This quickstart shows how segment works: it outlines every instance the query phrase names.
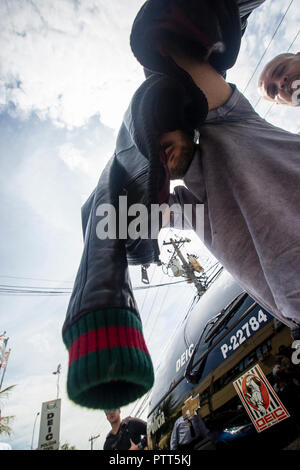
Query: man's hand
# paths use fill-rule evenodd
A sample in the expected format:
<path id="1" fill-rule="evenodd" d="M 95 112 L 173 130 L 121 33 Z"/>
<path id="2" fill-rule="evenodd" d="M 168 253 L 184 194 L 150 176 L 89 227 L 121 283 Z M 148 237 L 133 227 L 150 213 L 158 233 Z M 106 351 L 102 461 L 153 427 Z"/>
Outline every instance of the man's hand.
<path id="1" fill-rule="evenodd" d="M 167 164 L 169 171 L 170 175 L 170 179 L 182 179 L 184 176 L 193 157 L 195 145 L 191 137 L 184 132 L 180 130 L 169 132 L 162 135 L 159 140 L 160 145 L 164 152 L 166 156 L 167 160 Z"/>
<path id="2" fill-rule="evenodd" d="M 135 444 L 130 438 L 131 448 L 130 446 L 129 450 L 140 450 L 137 444 Z"/>

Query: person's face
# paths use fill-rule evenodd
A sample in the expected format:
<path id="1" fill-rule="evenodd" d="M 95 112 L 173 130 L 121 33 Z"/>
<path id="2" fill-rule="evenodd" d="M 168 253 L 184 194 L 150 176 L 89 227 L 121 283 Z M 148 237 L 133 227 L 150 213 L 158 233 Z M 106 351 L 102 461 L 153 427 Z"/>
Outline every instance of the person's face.
<path id="1" fill-rule="evenodd" d="M 263 70 L 259 78 L 258 86 L 262 94 L 267 100 L 275 102 L 279 104 L 284 104 L 292 106 L 300 106 L 300 52 L 296 54 L 282 54 L 276 57 L 267 64 Z"/>
<path id="2" fill-rule="evenodd" d="M 115 410 L 110 410 L 106 411 L 106 415 L 107 419 L 110 423 L 110 424 L 114 424 L 118 422 L 120 419 L 120 409 L 113 409 Z"/>
<path id="3" fill-rule="evenodd" d="M 177 130 L 175 131 L 166 133 L 161 136 L 159 141 L 162 148 L 163 149 L 167 159 L 167 164 L 171 180 L 176 179 L 182 179 L 184 176 L 190 164 L 193 157 L 194 151 L 194 143 L 190 136 L 189 136 L 182 131 Z"/>

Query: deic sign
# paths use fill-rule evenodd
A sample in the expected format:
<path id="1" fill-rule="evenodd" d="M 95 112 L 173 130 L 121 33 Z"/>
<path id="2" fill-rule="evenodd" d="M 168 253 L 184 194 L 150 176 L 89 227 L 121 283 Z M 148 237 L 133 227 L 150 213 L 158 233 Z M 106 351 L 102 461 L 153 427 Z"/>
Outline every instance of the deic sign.
<path id="1" fill-rule="evenodd" d="M 61 399 L 51 401 L 42 403 L 40 427 L 38 450 L 58 450 L 59 448 L 60 419 Z"/>
<path id="2" fill-rule="evenodd" d="M 181 354 L 180 358 L 176 361 L 176 373 L 187 363 L 193 352 L 194 346 L 194 344 L 192 344 Z"/>

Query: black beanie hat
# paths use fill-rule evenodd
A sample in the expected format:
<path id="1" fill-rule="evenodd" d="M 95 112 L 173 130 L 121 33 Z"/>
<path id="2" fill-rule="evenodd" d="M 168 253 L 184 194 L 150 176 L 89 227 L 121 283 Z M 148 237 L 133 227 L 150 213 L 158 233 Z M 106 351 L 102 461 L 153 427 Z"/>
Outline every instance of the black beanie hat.
<path id="1" fill-rule="evenodd" d="M 147 0 L 139 11 L 134 21 L 131 32 L 130 43 L 133 53 L 137 59 L 146 70 L 146 77 L 150 72 L 157 72 L 168 73 L 169 67 L 165 60 L 153 46 L 153 38 L 158 35 L 159 37 L 178 42 L 187 50 L 191 51 L 193 55 L 200 59 L 209 61 L 219 73 L 232 67 L 236 60 L 240 46 L 241 32 L 241 26 L 238 6 L 236 0 Z"/>

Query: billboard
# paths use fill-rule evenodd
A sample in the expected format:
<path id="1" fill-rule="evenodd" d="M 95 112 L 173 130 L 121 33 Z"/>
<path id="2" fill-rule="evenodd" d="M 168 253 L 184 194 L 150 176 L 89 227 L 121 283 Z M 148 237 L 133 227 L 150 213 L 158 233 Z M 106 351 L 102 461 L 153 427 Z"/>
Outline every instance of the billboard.
<path id="1" fill-rule="evenodd" d="M 40 424 L 39 441 L 38 446 L 38 450 L 59 450 L 60 419 L 61 409 L 61 399 L 51 400 L 53 401 L 44 402 L 42 406 Z"/>

